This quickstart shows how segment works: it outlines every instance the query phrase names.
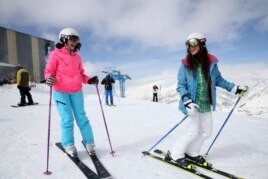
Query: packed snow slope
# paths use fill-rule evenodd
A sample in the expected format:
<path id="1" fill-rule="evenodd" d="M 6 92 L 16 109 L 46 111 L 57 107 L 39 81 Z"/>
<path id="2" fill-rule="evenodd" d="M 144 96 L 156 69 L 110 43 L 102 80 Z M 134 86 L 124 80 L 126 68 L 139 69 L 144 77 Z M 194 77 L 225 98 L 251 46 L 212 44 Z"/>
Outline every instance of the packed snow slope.
<path id="1" fill-rule="evenodd" d="M 178 111 L 176 105 L 169 105 L 162 103 L 157 103 L 135 100 L 131 100 L 127 98 L 119 99 L 115 96 L 116 107 L 112 107 L 104 106 L 104 111 L 111 139 L 112 145 L 117 154 L 113 157 L 110 153 L 110 149 L 107 137 L 95 86 L 86 85 L 84 89 L 85 103 L 87 115 L 92 125 L 95 137 L 95 142 L 97 146 L 97 153 L 100 159 L 115 179 L 159 179 L 196 178 L 192 175 L 181 171 L 159 162 L 148 157 L 144 157 L 141 152 L 150 148 L 165 134 L 183 118 L 183 114 Z M 0 166 L 0 179 L 80 179 L 85 177 L 69 158 L 56 147 L 55 143 L 60 141 L 60 120 L 54 103 L 52 102 L 49 169 L 53 174 L 49 176 L 43 175 L 46 170 L 46 155 L 47 149 L 49 89 L 46 85 L 39 85 L 31 90 L 32 95 L 35 102 L 39 102 L 40 105 L 17 108 L 10 107 L 10 105 L 17 104 L 19 100 L 19 92 L 15 85 L 6 85 L 0 88 L 0 97 L 1 101 L 0 106 L 1 113 L 0 120 L 0 155 L 1 159 Z M 208 155 L 208 159 L 215 167 L 246 178 L 255 179 L 263 179 L 267 178 L 268 159 L 268 132 L 267 128 L 268 124 L 268 118 L 259 118 L 250 116 L 234 114 L 230 118 L 224 129 Z M 157 147 L 164 150 L 170 149 L 174 141 L 183 134 L 189 121 L 186 120 L 161 142 Z M 213 135 L 205 144 L 202 149 L 202 155 L 206 152 L 210 144 L 229 113 L 213 112 L 214 124 L 214 131 Z M 90 160 L 81 143 L 81 136 L 75 124 L 75 132 L 76 146 L 79 152 L 80 159 L 90 167 L 94 169 Z M 210 175 L 216 178 L 222 178 L 216 175 Z"/>
<path id="2" fill-rule="evenodd" d="M 246 85 L 250 88 L 236 108 L 235 114 L 242 114 L 250 116 L 268 117 L 268 105 L 267 101 L 268 95 L 268 75 L 267 77 L 268 66 L 264 64 L 257 64 L 250 64 L 228 65 L 219 64 L 219 68 L 222 74 L 225 79 L 238 85 Z M 132 86 L 127 87 L 126 94 L 131 98 L 149 101 L 152 101 L 152 86 L 157 84 L 160 88 L 159 93 L 159 101 L 164 103 L 177 105 L 179 96 L 176 90 L 177 84 L 177 70 L 166 70 L 161 73 L 139 80 L 128 81 L 126 82 Z M 228 112 L 231 107 L 232 107 L 236 100 L 235 95 L 220 88 L 217 88 L 217 111 L 222 112 Z"/>

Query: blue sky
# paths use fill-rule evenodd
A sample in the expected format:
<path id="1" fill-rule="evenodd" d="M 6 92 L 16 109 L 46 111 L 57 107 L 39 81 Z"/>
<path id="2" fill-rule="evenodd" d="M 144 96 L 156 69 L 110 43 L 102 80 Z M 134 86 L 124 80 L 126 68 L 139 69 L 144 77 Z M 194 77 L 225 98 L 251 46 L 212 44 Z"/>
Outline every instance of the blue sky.
<path id="1" fill-rule="evenodd" d="M 55 1 L 49 0 L 45 1 L 19 0 L 0 0 L 0 26 L 56 41 L 60 30 L 66 27 L 73 27 L 79 32 L 82 45 L 80 53 L 84 61 L 97 64 L 98 68 L 115 67 L 123 72 L 139 78 L 144 76 L 158 74 L 167 69 L 177 69 L 179 66 L 179 61 L 185 56 L 186 52 L 184 43 L 187 36 L 193 32 L 202 32 L 207 38 L 207 45 L 209 52 L 217 56 L 220 62 L 224 64 L 254 63 L 259 62 L 268 65 L 268 52 L 267 48 L 268 36 L 268 14 L 267 10 L 268 4 L 268 0 L 203 0 L 199 1 L 195 0 L 170 0 L 166 1 L 160 0 L 81 0 L 71 1 L 61 0 Z"/>

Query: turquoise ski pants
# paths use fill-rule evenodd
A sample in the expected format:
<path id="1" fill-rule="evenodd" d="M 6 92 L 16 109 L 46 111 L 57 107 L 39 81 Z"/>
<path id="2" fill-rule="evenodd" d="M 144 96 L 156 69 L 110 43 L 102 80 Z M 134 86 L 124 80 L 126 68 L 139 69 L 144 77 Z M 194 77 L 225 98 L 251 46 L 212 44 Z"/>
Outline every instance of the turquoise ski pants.
<path id="1" fill-rule="evenodd" d="M 94 138 L 91 126 L 85 112 L 84 107 L 84 101 L 83 92 L 67 93 L 63 92 L 53 91 L 53 97 L 55 102 L 57 106 L 58 111 L 61 118 L 61 139 L 63 147 L 66 147 L 70 145 L 74 145 L 74 118 L 80 130 L 83 140 L 84 143 L 86 144 L 94 142 Z"/>

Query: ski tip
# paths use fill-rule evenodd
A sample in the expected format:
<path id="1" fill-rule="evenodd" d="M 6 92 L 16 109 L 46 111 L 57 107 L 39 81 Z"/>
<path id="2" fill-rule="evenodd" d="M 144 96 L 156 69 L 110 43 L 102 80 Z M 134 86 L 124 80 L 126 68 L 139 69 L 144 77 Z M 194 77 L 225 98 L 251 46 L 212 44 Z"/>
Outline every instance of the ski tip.
<path id="1" fill-rule="evenodd" d="M 147 151 L 143 151 L 142 153 L 145 157 L 145 155 L 149 155 L 151 154 Z"/>

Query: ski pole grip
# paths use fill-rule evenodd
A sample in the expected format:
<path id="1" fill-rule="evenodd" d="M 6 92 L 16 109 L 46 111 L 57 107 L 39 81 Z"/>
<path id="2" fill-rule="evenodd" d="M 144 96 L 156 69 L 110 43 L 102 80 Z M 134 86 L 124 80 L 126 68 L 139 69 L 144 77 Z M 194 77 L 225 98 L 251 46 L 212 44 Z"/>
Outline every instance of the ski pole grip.
<path id="1" fill-rule="evenodd" d="M 245 86 L 246 90 L 241 92 L 239 95 L 241 98 L 244 94 L 244 93 L 248 91 L 249 87 L 247 86 Z"/>

